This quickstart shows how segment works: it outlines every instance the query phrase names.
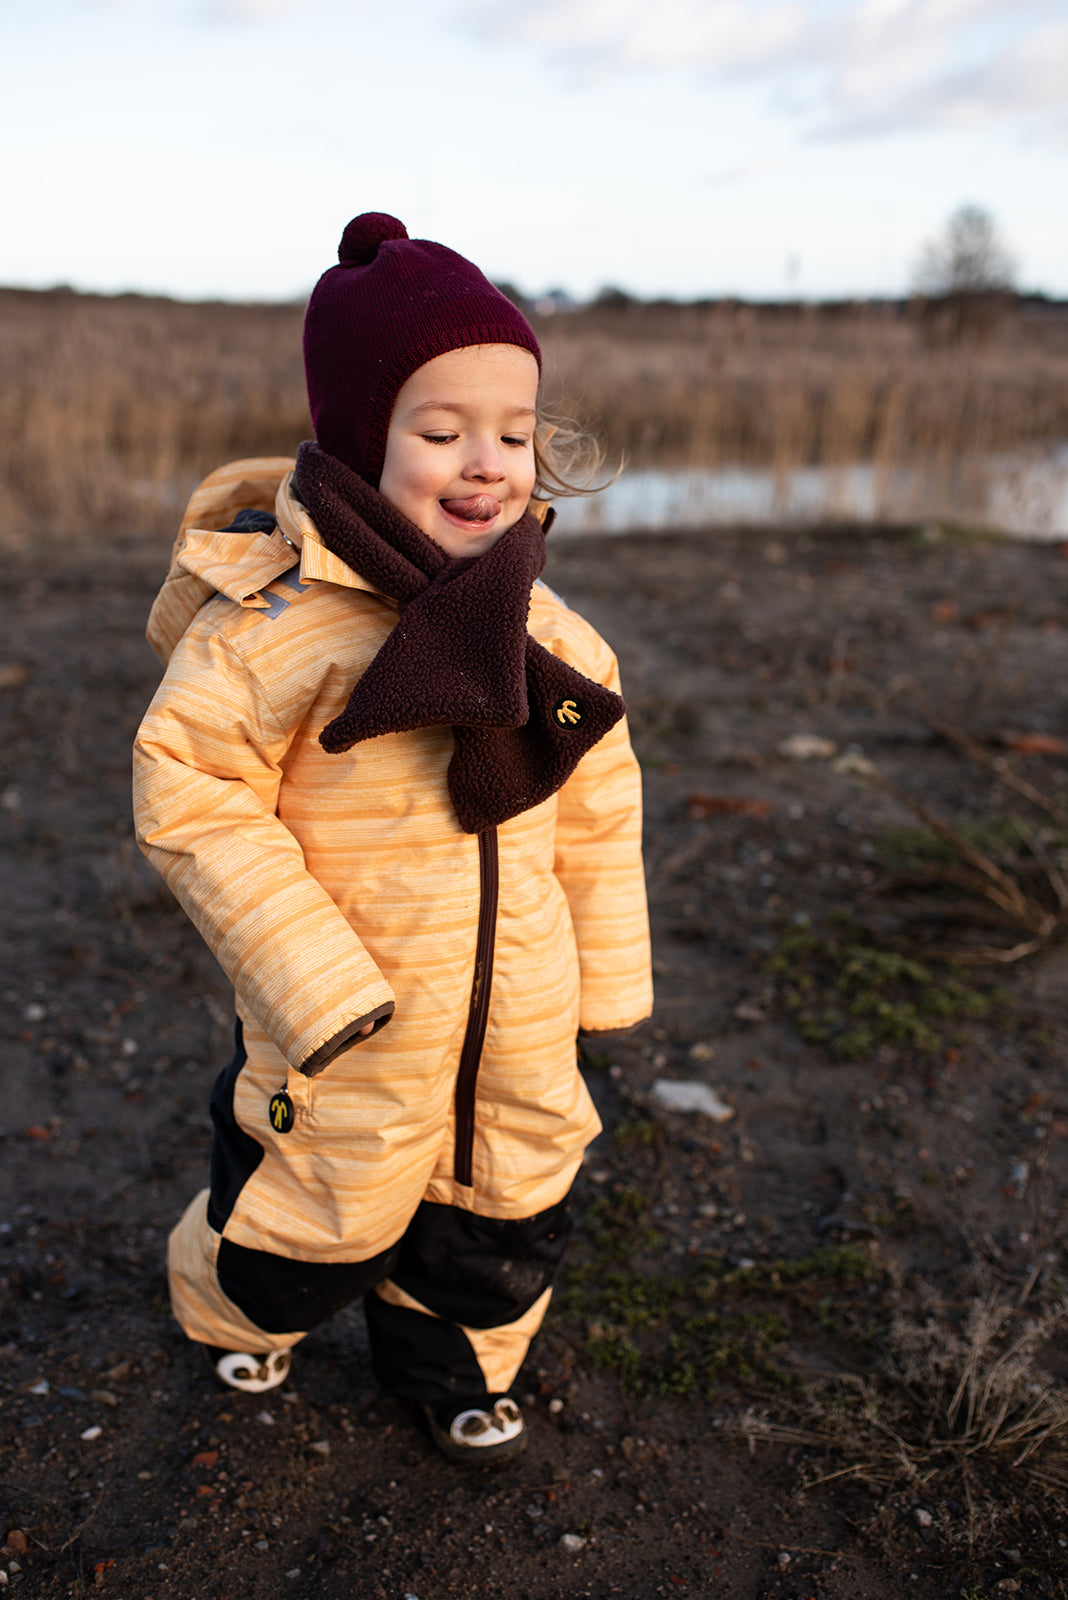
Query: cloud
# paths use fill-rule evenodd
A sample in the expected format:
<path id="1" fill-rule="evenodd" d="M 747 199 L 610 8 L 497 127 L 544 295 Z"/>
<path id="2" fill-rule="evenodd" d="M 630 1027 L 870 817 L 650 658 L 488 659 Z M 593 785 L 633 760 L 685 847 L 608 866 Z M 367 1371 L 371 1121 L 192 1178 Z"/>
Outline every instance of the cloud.
<path id="1" fill-rule="evenodd" d="M 323 0 L 6 0 L 9 10 L 20 8 L 26 12 L 39 11 L 46 5 L 85 13 L 104 12 L 132 13 L 162 21 L 184 20 L 201 21 L 238 20 L 252 23 L 269 22 L 298 11 L 312 9 L 322 5 Z"/>
<path id="2" fill-rule="evenodd" d="M 775 103 L 801 120 L 814 138 L 854 137 L 937 125 L 962 126 L 1009 120 L 1054 129 L 1065 125 L 1064 85 L 1068 78 L 1068 28 L 1061 0 L 658 0 L 550 0 L 522 9 L 498 0 L 468 0 L 467 12 L 499 35 L 537 47 L 559 60 L 603 72 L 614 69 L 685 70 L 720 80 L 748 78 L 762 82 Z"/>
<path id="3" fill-rule="evenodd" d="M 781 170 L 789 164 L 789 158 L 783 155 L 777 155 L 764 158 L 730 164 L 711 170 L 704 175 L 703 182 L 707 187 L 724 187 L 772 172 Z"/>
<path id="4" fill-rule="evenodd" d="M 1000 0 L 864 0 L 851 11 L 836 57 L 828 63 L 828 98 L 811 131 L 825 137 L 855 136 L 934 126 L 962 127 L 1009 121 L 1055 128 L 1063 112 L 1066 44 L 1052 51 L 1053 35 L 1068 35 L 1064 25 L 1047 19 L 1054 8 L 1044 0 L 1007 6 Z"/>
<path id="5" fill-rule="evenodd" d="M 256 22 L 271 21 L 296 11 L 307 9 L 316 4 L 318 0 L 210 0 L 208 8 L 213 15 L 241 21 Z"/>

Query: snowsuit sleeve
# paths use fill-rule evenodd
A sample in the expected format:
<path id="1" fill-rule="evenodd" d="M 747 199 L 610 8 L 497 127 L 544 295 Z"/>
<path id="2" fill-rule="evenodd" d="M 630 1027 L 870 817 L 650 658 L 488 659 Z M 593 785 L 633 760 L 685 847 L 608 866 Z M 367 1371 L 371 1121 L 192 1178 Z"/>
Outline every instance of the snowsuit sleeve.
<path id="1" fill-rule="evenodd" d="M 580 1030 L 585 1033 L 624 1034 L 651 1015 L 653 1002 L 647 901 L 641 851 L 642 818 L 640 773 L 624 719 L 587 753 L 559 793 L 555 851 L 555 874 L 567 897 L 577 943 L 581 975 Z M 580 668 L 617 693 L 620 686 L 616 659 L 600 640 L 603 655 L 593 671 L 587 663 Z"/>
<path id="2" fill-rule="evenodd" d="M 193 628 L 182 641 L 139 730 L 134 753 L 134 811 L 139 843 L 211 948 L 232 983 L 239 1001 L 295 1069 L 312 1076 L 353 1043 L 361 1025 L 385 1026 L 394 1008 L 394 993 L 335 903 L 307 870 L 301 846 L 275 813 L 289 739 L 255 678 L 231 644 L 217 633 Z"/>

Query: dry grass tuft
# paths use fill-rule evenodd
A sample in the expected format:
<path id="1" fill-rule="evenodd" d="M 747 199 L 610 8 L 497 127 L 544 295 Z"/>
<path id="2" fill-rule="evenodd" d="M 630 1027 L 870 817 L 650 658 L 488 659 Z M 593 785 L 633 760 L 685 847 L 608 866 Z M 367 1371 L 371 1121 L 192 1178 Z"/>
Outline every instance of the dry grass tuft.
<path id="1" fill-rule="evenodd" d="M 960 936 L 951 947 L 936 948 L 928 935 L 926 951 L 943 959 L 973 965 L 1009 965 L 1043 950 L 1068 930 L 1068 817 L 1060 800 L 1018 775 L 1005 757 L 989 755 L 978 738 L 928 715 L 931 727 L 981 768 L 994 775 L 1001 789 L 1027 801 L 1040 820 L 999 809 L 992 794 L 985 827 L 968 835 L 874 769 L 868 776 L 914 814 L 929 832 L 924 856 L 893 872 L 879 892 L 923 897 L 922 911 L 905 918 L 910 938 L 934 927 L 956 926 Z M 976 928 L 1001 932 L 1001 942 L 976 942 Z"/>
<path id="2" fill-rule="evenodd" d="M 885 1372 L 898 1399 L 896 1428 L 881 1424 L 879 1403 L 871 1405 L 870 1422 L 892 1440 L 903 1472 L 925 1481 L 947 1464 L 959 1466 L 980 1454 L 1015 1469 L 1050 1448 L 1061 1451 L 1060 1467 L 1068 1466 L 1068 1399 L 1037 1366 L 1037 1359 L 1068 1326 L 1068 1299 L 1063 1299 L 1041 1315 L 1021 1321 L 1018 1308 L 990 1295 L 972 1302 L 959 1329 L 933 1308 L 921 1321 L 898 1314 L 890 1329 Z"/>
<path id="3" fill-rule="evenodd" d="M 990 1293 L 975 1298 L 960 1319 L 930 1293 L 914 1312 L 897 1312 L 889 1326 L 881 1358 L 870 1375 L 843 1374 L 812 1386 L 793 1416 L 782 1421 L 752 1408 L 735 1426 L 752 1451 L 762 1442 L 806 1446 L 840 1463 L 828 1472 L 815 1460 L 802 1475 L 806 1491 L 853 1477 L 889 1496 L 880 1515 L 922 1504 L 923 1515 L 948 1546 L 965 1546 L 973 1556 L 992 1549 L 1009 1522 L 1031 1515 L 1068 1489 L 1068 1397 L 1042 1366 L 1042 1358 L 1068 1328 L 1068 1299 L 1062 1299 L 1041 1314 L 1026 1318 L 1019 1306 Z"/>

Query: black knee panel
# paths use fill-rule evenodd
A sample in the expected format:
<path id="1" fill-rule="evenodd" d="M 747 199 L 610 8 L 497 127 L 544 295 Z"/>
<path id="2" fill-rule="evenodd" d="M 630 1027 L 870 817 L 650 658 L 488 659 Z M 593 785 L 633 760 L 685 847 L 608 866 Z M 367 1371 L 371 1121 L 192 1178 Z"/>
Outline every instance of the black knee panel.
<path id="1" fill-rule="evenodd" d="M 253 1323 L 268 1333 L 297 1333 L 310 1329 L 362 1295 L 388 1275 L 395 1252 L 391 1249 L 363 1262 L 328 1264 L 304 1262 L 234 1244 L 224 1238 L 220 1246 L 217 1267 L 219 1284 L 225 1294 Z"/>
<path id="2" fill-rule="evenodd" d="M 515 1321 L 529 1309 L 551 1283 L 573 1229 L 568 1198 L 529 1219 L 507 1220 L 488 1218 L 442 1204 L 421 1202 L 401 1241 L 397 1260 L 390 1275 L 400 1288 L 439 1317 L 475 1328 L 490 1328 Z"/>

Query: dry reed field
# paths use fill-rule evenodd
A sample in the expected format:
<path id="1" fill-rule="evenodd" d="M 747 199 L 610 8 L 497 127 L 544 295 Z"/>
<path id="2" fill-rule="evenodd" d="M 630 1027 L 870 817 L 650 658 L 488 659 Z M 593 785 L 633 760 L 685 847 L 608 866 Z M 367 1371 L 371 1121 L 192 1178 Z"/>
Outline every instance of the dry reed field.
<path id="1" fill-rule="evenodd" d="M 904 468 L 930 484 L 933 501 L 962 460 L 1039 450 L 1068 436 L 1068 315 L 1061 307 L 1005 299 L 958 306 L 937 303 L 775 307 L 723 302 L 683 306 L 621 300 L 534 320 L 545 351 L 549 402 L 599 430 L 612 463 L 622 455 L 634 466 L 839 466 L 865 461 L 888 473 Z M 9 547 L 45 537 L 168 531 L 194 482 L 226 458 L 289 452 L 311 432 L 303 390 L 300 305 L 188 304 L 144 297 L 0 290 L 0 418 L 6 445 L 0 480 L 0 536 Z"/>

